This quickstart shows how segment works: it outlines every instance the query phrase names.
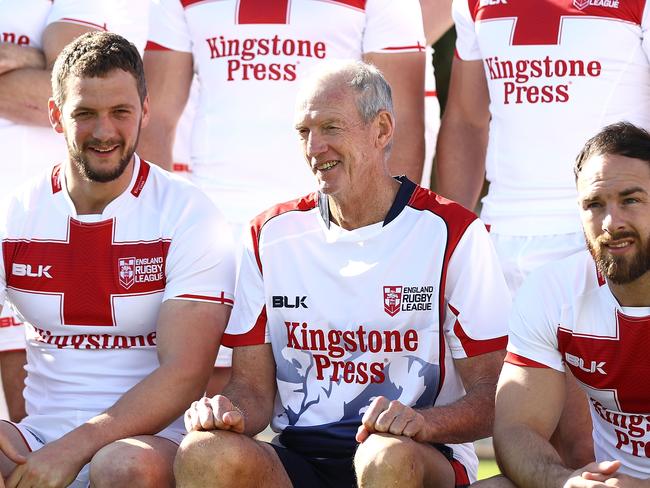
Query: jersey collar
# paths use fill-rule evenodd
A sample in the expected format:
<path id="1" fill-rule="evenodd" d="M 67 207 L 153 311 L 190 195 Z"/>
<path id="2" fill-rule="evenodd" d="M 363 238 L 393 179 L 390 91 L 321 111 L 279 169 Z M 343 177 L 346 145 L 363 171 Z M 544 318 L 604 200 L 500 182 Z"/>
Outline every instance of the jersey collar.
<path id="1" fill-rule="evenodd" d="M 384 227 L 394 220 L 408 204 L 416 188 L 416 184 L 409 180 L 405 175 L 401 175 L 394 178 L 401 183 L 394 201 L 385 218 L 382 227 Z M 327 195 L 319 191 L 318 194 L 318 202 L 319 212 L 323 221 L 329 230 L 331 222 L 331 217 Z"/>

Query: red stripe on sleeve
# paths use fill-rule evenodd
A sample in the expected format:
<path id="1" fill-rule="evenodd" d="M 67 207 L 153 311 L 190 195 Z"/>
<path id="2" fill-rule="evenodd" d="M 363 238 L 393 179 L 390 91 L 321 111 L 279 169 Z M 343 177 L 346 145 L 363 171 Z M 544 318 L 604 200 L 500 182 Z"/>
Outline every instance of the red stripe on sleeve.
<path id="1" fill-rule="evenodd" d="M 222 340 L 222 345 L 229 347 L 236 347 L 265 344 L 265 337 L 267 322 L 266 308 L 264 305 L 252 329 L 246 333 L 242 334 L 232 334 L 224 333 Z"/>
<path id="2" fill-rule="evenodd" d="M 229 305 L 233 305 L 234 303 L 233 299 L 226 298 L 223 291 L 219 297 L 207 296 L 188 294 L 179 295 L 178 298 L 183 298 L 195 300 L 199 300 L 212 302 L 225 304 Z"/>
<path id="3" fill-rule="evenodd" d="M 145 51 L 150 50 L 148 51 L 153 51 L 157 50 L 162 51 L 171 51 L 171 49 L 152 41 L 147 41 L 147 43 L 145 47 Z"/>
<path id="4" fill-rule="evenodd" d="M 504 336 L 483 340 L 472 339 L 464 330 L 458 319 L 454 323 L 454 332 L 461 342 L 464 350 L 468 357 L 471 357 L 496 351 L 503 349 L 507 346 L 508 337 Z M 449 305 L 449 307 L 456 317 L 458 317 L 459 313 L 453 306 Z"/>
<path id="5" fill-rule="evenodd" d="M 550 367 L 541 363 L 535 361 L 516 354 L 511 352 L 508 352 L 505 359 L 505 362 L 518 366 L 523 367 L 528 367 L 539 368 L 550 369 Z"/>

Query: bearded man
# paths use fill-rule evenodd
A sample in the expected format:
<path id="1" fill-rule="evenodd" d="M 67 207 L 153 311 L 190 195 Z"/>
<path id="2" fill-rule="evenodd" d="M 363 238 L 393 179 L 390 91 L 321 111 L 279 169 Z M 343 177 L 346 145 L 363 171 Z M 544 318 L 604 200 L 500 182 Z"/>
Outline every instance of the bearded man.
<path id="1" fill-rule="evenodd" d="M 531 275 L 516 298 L 511 317 L 508 353 L 497 390 L 494 440 L 498 460 L 505 475 L 519 487 L 648 486 L 650 475 L 650 390 L 639 382 L 650 374 L 650 216 L 650 134 L 628 123 L 618 123 L 606 127 L 587 142 L 577 159 L 574 169 L 577 185 L 581 218 L 588 249 L 546 266 Z M 548 441 L 557 424 L 565 398 L 564 375 L 569 369 L 588 396 L 592 420 L 596 461 L 575 471 L 564 466 L 558 454 Z"/>

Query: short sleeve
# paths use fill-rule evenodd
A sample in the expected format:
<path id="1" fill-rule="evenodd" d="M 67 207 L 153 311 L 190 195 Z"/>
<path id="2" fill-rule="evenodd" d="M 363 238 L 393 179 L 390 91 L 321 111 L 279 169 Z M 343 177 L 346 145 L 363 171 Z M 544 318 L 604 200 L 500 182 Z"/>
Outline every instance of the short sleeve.
<path id="1" fill-rule="evenodd" d="M 192 38 L 187 23 L 183 6 L 179 0 L 152 0 L 149 15 L 149 36 L 146 50 L 156 50 L 163 49 L 186 52 L 192 52 Z"/>
<path id="2" fill-rule="evenodd" d="M 454 21 L 457 34 L 456 49 L 457 54 L 462 60 L 469 61 L 483 59 L 481 54 L 473 16 L 470 10 L 469 4 L 470 0 L 453 0 L 452 7 L 452 16 Z"/>
<path id="3" fill-rule="evenodd" d="M 257 233 L 252 230 L 245 241 L 237 284 L 235 305 L 228 324 L 222 341 L 224 345 L 231 347 L 264 344 L 270 342 L 270 335 L 268 331 L 263 278 L 257 238 Z"/>
<path id="4" fill-rule="evenodd" d="M 47 20 L 47 24 L 58 22 L 68 22 L 83 25 L 93 29 L 110 31 L 121 35 L 136 45 L 141 54 L 144 50 L 146 40 L 148 20 L 149 0 L 113 0 L 109 2 L 100 0 L 56 0 L 53 5 Z"/>
<path id="5" fill-rule="evenodd" d="M 413 52 L 424 51 L 425 44 L 421 8 L 418 0 L 368 0 L 366 4 L 366 24 L 363 37 L 363 53 L 371 52 L 386 53 Z"/>
<path id="6" fill-rule="evenodd" d="M 444 330 L 453 358 L 460 359 L 479 355 L 506 348 L 507 340 L 507 323 L 511 305 L 510 293 L 507 286 L 495 251 L 484 223 L 477 218 L 468 227 L 459 241 L 449 261 L 445 289 L 446 308 L 445 313 Z"/>
<path id="7" fill-rule="evenodd" d="M 8 197 L 0 198 L 0 308 L 5 301 L 6 297 L 6 273 L 4 253 L 4 243 L 7 232 L 7 219 L 9 215 L 9 201 Z"/>
<path id="8" fill-rule="evenodd" d="M 564 371 L 562 356 L 558 349 L 557 332 L 557 324 L 560 322 L 557 301 L 552 298 L 553 285 L 544 282 L 542 276 L 542 269 L 530 275 L 519 290 L 515 299 L 509 322 L 509 337 L 507 362 L 521 366 L 536 367 L 547 367 L 560 371 Z"/>
<path id="9" fill-rule="evenodd" d="M 166 285 L 163 300 L 175 298 L 219 303 L 233 305 L 235 274 L 235 261 L 232 234 L 224 218 L 208 198 L 201 194 L 187 203 L 183 212 L 178 219 L 179 224 L 172 237 L 166 261 Z"/>

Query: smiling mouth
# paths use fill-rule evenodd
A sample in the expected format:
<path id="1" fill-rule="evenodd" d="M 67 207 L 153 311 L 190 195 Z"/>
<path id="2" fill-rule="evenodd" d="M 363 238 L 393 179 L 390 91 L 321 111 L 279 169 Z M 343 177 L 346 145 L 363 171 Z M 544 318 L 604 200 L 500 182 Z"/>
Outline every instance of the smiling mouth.
<path id="1" fill-rule="evenodd" d="M 107 153 L 111 152 L 119 147 L 119 145 L 112 145 L 114 146 L 104 147 L 90 147 L 88 148 L 92 150 L 99 153 Z"/>
<path id="2" fill-rule="evenodd" d="M 315 165 L 314 169 L 318 171 L 326 171 L 331 169 L 337 165 L 338 165 L 340 161 L 338 160 L 329 160 L 331 161 L 326 161 L 326 162 Z"/>

